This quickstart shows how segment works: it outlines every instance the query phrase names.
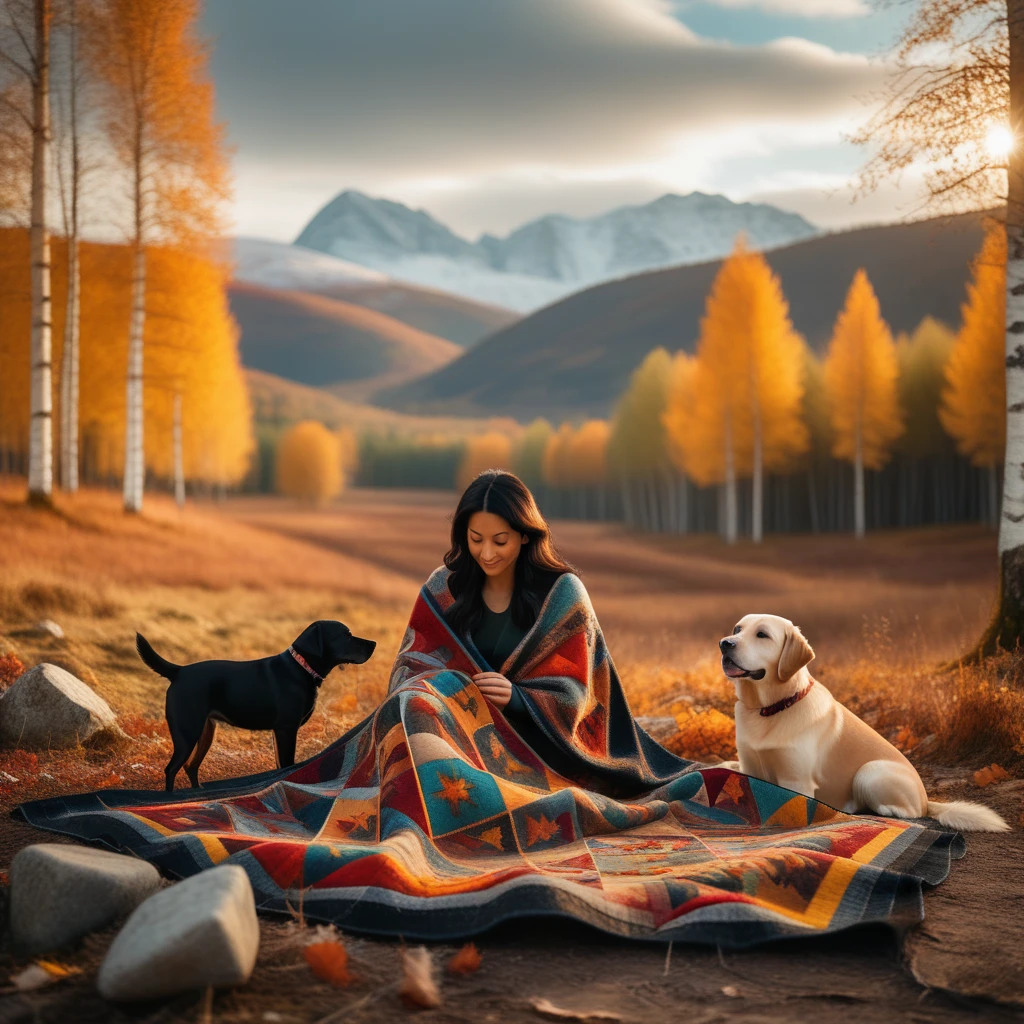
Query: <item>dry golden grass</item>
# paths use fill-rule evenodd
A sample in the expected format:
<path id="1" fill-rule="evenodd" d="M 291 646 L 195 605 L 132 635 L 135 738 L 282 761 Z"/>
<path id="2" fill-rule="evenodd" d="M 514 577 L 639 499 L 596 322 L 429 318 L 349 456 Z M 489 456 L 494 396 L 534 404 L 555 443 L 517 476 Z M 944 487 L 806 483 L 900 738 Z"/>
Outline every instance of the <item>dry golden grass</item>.
<path id="1" fill-rule="evenodd" d="M 453 495 L 351 491 L 334 506 L 314 510 L 276 499 L 250 499 L 178 509 L 163 496 L 149 495 L 143 517 L 124 516 L 116 494 L 88 490 L 46 512 L 25 508 L 21 481 L 0 480 L 0 674 L 45 660 L 64 666 L 94 687 L 117 711 L 130 740 L 113 746 L 49 753 L 1 752 L 0 781 L 0 806 L 35 796 L 105 787 L 160 788 L 170 747 L 162 712 L 165 682 L 143 666 L 133 648 L 136 629 L 171 661 L 259 657 L 282 650 L 312 619 L 338 618 L 379 645 L 370 663 L 330 674 L 312 720 L 300 731 L 298 757 L 310 756 L 370 713 L 380 701 L 418 587 L 444 552 Z M 555 541 L 583 575 L 635 714 L 674 715 L 681 728 L 672 748 L 695 759 L 734 757 L 733 690 L 718 668 L 715 643 L 742 613 L 759 610 L 778 612 L 799 621 L 819 653 L 811 669 L 840 699 L 920 762 L 981 767 L 993 761 L 1014 772 L 1024 764 L 1024 667 L 1019 655 L 949 673 L 936 667 L 966 648 L 985 622 L 994 586 L 994 540 L 983 531 L 965 528 L 871 537 L 861 546 L 844 537 L 776 538 L 761 547 L 726 548 L 713 538 L 635 536 L 614 524 L 554 523 Z M 270 737 L 222 727 L 201 771 L 204 779 L 235 776 L 273 767 Z M 44 616 L 60 622 L 66 637 L 59 641 L 32 628 Z"/>

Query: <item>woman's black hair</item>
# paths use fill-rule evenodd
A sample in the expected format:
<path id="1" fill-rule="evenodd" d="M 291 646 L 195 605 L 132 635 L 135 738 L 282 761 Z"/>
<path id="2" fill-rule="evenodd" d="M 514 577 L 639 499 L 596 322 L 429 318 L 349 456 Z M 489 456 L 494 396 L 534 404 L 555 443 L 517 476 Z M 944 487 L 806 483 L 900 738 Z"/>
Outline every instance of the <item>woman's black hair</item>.
<path id="1" fill-rule="evenodd" d="M 558 575 L 577 571 L 558 554 L 551 540 L 549 526 L 541 513 L 531 492 L 519 478 L 510 472 L 492 469 L 482 473 L 471 482 L 461 497 L 452 518 L 450 550 L 444 555 L 444 563 L 451 572 L 447 585 L 455 600 L 445 614 L 456 635 L 465 636 L 473 632 L 480 624 L 483 606 L 482 589 L 486 574 L 470 553 L 468 543 L 468 526 L 471 516 L 478 512 L 490 512 L 504 519 L 513 530 L 530 538 L 517 556 L 511 605 L 511 619 L 521 629 L 529 629 L 535 622 L 544 599 Z"/>

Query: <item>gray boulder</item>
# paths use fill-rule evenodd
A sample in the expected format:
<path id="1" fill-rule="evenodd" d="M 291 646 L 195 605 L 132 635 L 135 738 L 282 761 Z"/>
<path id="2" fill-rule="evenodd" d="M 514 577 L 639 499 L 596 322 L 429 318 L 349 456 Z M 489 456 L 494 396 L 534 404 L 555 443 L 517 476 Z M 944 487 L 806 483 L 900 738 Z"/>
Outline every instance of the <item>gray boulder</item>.
<path id="1" fill-rule="evenodd" d="M 36 630 L 41 633 L 47 634 L 57 639 L 63 639 L 65 635 L 63 628 L 52 619 L 43 619 L 36 625 Z"/>
<path id="2" fill-rule="evenodd" d="M 160 875 L 153 865 L 140 859 L 92 848 L 57 844 L 36 844 L 18 851 L 10 866 L 10 927 L 14 941 L 23 950 L 33 953 L 48 952 L 73 941 L 129 913 L 160 887 Z"/>
<path id="3" fill-rule="evenodd" d="M 660 742 L 669 738 L 678 732 L 678 725 L 675 718 L 671 716 L 638 716 L 633 720 L 654 739 Z"/>
<path id="4" fill-rule="evenodd" d="M 109 706 L 86 684 L 69 672 L 55 665 L 43 663 L 24 673 L 0 696 L 0 745 L 25 749 L 71 748 L 106 730 L 119 732 L 115 715 Z"/>
<path id="5" fill-rule="evenodd" d="M 96 984 L 101 995 L 110 1000 L 140 1000 L 168 996 L 191 990 L 239 985 L 247 982 L 255 965 L 260 935 L 251 885 L 243 868 L 227 864 L 203 871 L 152 896 L 134 911 L 112 944 L 100 968 Z"/>

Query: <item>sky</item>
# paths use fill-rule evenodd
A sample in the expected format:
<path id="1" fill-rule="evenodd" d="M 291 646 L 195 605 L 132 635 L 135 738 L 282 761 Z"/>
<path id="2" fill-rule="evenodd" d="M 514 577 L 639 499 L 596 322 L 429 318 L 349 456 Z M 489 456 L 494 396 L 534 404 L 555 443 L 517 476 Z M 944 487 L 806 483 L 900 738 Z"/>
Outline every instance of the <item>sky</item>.
<path id="1" fill-rule="evenodd" d="M 426 210 L 470 241 L 485 231 L 500 235 L 544 213 L 591 216 L 621 205 L 647 202 L 667 192 L 720 192 L 735 201 L 769 202 L 827 229 L 919 216 L 922 180 L 915 169 L 851 204 L 854 180 L 869 153 L 843 139 L 875 110 L 886 81 L 886 56 L 910 10 L 905 2 L 877 0 L 207 0 L 202 29 L 210 39 L 219 113 L 227 124 L 236 173 L 235 233 L 292 242 L 311 217 L 336 194 L 350 188 Z"/>

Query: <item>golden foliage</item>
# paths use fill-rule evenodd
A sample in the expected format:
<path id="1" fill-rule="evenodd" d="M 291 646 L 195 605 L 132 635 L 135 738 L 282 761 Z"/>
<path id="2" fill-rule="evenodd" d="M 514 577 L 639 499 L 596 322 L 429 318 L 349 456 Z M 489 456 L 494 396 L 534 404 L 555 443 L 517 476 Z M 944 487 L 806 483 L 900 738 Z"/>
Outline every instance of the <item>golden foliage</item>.
<path id="1" fill-rule="evenodd" d="M 317 421 L 308 420 L 298 423 L 282 436 L 277 448 L 275 473 L 277 493 L 308 501 L 322 502 L 337 496 L 343 490 L 342 455 L 339 437 Z"/>
<path id="2" fill-rule="evenodd" d="M 968 284 L 968 300 L 962 307 L 962 326 L 948 359 L 939 417 L 945 429 L 955 440 L 958 450 L 978 466 L 990 466 L 1003 461 L 1006 435 L 1006 379 L 1005 358 L 1007 242 L 1004 227 L 994 223 L 987 232 L 982 247 L 972 265 L 973 280 Z"/>
<path id="3" fill-rule="evenodd" d="M 529 424 L 523 433 L 517 445 L 514 457 L 514 467 L 516 473 L 529 488 L 543 483 L 543 457 L 550 437 L 553 432 L 551 424 L 545 418 L 537 418 Z"/>
<path id="4" fill-rule="evenodd" d="M 617 404 L 613 415 L 608 447 L 609 466 L 614 475 L 630 479 L 646 479 L 667 468 L 669 459 L 666 444 L 666 430 L 662 421 L 673 371 L 673 357 L 662 347 L 651 350 L 631 376 L 629 385 Z"/>
<path id="5" fill-rule="evenodd" d="M 512 462 L 512 444 L 508 435 L 498 431 L 491 431 L 468 439 L 457 474 L 457 487 L 463 489 L 482 472 L 489 469 L 501 469 L 510 470 Z"/>
<path id="6" fill-rule="evenodd" d="M 158 239 L 194 250 L 222 233 L 221 211 L 230 191 L 224 126 L 215 120 L 214 87 L 208 71 L 208 45 L 196 34 L 202 11 L 200 0 L 98 0 L 85 26 L 84 52 L 86 63 L 95 78 L 109 143 L 131 180 L 136 205 L 132 234 L 137 239 Z"/>
<path id="7" fill-rule="evenodd" d="M 663 417 L 675 463 L 702 486 L 724 481 L 729 451 L 738 477 L 750 475 L 754 468 L 756 441 L 760 440 L 764 469 L 780 472 L 809 447 L 809 436 L 800 415 L 803 392 L 802 338 L 793 330 L 780 281 L 761 254 L 749 251 L 740 236 L 731 255 L 722 264 L 707 300 L 694 364 L 678 363 L 673 373 L 669 404 Z"/>
<path id="8" fill-rule="evenodd" d="M 584 423 L 573 434 L 568 447 L 568 456 L 570 475 L 563 483 L 570 486 L 598 486 L 607 480 L 608 459 L 608 444 L 610 436 L 610 427 L 606 420 L 589 420 Z"/>
<path id="9" fill-rule="evenodd" d="M 945 381 L 945 371 L 956 336 L 948 327 L 931 317 L 925 317 L 909 338 L 902 334 L 896 341 L 897 357 L 899 365 L 899 402 L 906 419 L 907 429 L 898 444 L 899 449 L 915 457 L 922 457 L 941 453 L 949 447 L 949 440 L 939 420 L 940 393 Z"/>
<path id="10" fill-rule="evenodd" d="M 564 423 L 548 437 L 542 460 L 542 472 L 544 484 L 554 487 L 566 486 L 565 481 L 572 475 L 571 460 L 571 451 L 575 433 L 571 424 Z"/>
<path id="11" fill-rule="evenodd" d="M 238 331 L 226 303 L 225 268 L 209 260 L 159 246 L 148 250 L 147 337 L 144 395 L 147 468 L 166 479 L 172 475 L 172 431 L 174 394 L 182 394 L 184 475 L 190 479 L 230 484 L 244 477 L 253 443 L 249 399 L 237 348 Z M 85 242 L 81 246 L 80 421 L 84 462 L 93 477 L 120 473 L 124 456 L 125 394 L 130 308 L 131 257 L 128 247 Z M 0 378 L 4 383 L 0 408 L 0 447 L 25 452 L 29 417 L 29 330 L 31 314 L 27 231 L 0 228 Z M 67 246 L 61 238 L 53 240 L 53 339 L 54 393 L 60 395 L 67 270 Z"/>
<path id="12" fill-rule="evenodd" d="M 881 316 L 878 301 L 865 271 L 859 268 L 848 291 L 844 307 L 837 319 L 824 366 L 824 383 L 831 411 L 831 421 L 835 434 L 833 453 L 836 458 L 854 462 L 859 442 L 865 468 L 878 470 L 888 461 L 892 444 L 904 431 L 897 395 L 898 365 L 895 346 L 888 326 Z"/>

